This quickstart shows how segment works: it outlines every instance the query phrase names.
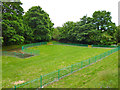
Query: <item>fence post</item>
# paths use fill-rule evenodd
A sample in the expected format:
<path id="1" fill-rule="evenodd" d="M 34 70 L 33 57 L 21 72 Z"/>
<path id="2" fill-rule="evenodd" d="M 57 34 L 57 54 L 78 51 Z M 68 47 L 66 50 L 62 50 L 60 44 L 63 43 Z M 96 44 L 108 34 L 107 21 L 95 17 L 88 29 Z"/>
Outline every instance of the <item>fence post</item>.
<path id="1" fill-rule="evenodd" d="M 71 65 L 71 74 L 73 71 L 73 65 Z"/>
<path id="2" fill-rule="evenodd" d="M 16 90 L 16 84 L 15 86 L 15 90 Z"/>
<path id="3" fill-rule="evenodd" d="M 42 89 L 42 74 L 40 77 L 40 86 Z"/>
<path id="4" fill-rule="evenodd" d="M 89 66 L 90 64 L 90 57 L 89 59 Z"/>
<path id="5" fill-rule="evenodd" d="M 103 58 L 103 54 L 101 54 L 101 58 Z"/>
<path id="6" fill-rule="evenodd" d="M 22 52 L 24 48 L 22 45 Z"/>
<path id="7" fill-rule="evenodd" d="M 95 57 L 95 63 L 96 61 L 96 55 Z"/>
<path id="8" fill-rule="evenodd" d="M 60 69 L 58 69 L 58 81 L 60 77 Z"/>
<path id="9" fill-rule="evenodd" d="M 83 62 L 81 60 L 81 68 L 82 70 L 82 66 Z"/>

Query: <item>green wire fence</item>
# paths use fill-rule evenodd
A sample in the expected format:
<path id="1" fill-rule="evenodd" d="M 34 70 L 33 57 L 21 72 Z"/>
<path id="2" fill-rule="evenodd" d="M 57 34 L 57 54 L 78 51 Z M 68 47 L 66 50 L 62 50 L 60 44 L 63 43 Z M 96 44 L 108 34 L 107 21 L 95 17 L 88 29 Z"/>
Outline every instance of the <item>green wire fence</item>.
<path id="1" fill-rule="evenodd" d="M 25 49 L 24 49 L 21 51 L 27 54 L 34 55 L 40 55 L 40 50 L 36 50 L 27 48 Z"/>
<path id="2" fill-rule="evenodd" d="M 14 52 L 6 51 L 2 51 L 2 55 L 5 56 L 9 56 L 21 58 L 25 58 L 30 57 L 35 55 L 39 55 L 40 53 L 40 51 L 38 50 L 28 49 L 24 49 L 23 52 L 19 53 L 21 52 Z"/>
<path id="3" fill-rule="evenodd" d="M 31 49 L 28 47 L 31 47 L 43 45 L 47 44 L 47 42 L 42 42 L 38 43 L 35 43 L 29 44 L 22 46 L 22 52 L 26 53 L 27 54 L 39 55 L 40 54 L 40 50 Z"/>
<path id="4" fill-rule="evenodd" d="M 5 51 L 2 51 L 2 55 L 8 56 L 19 57 L 20 58 L 24 58 L 29 56 L 31 56 L 26 54 L 14 52 Z"/>
<path id="5" fill-rule="evenodd" d="M 102 47 L 113 48 L 117 47 L 117 45 L 92 45 L 92 47 Z"/>
<path id="6" fill-rule="evenodd" d="M 57 42 L 53 42 L 54 45 L 68 45 L 81 46 L 88 47 L 88 44 L 82 44 L 70 43 L 65 43 Z M 101 47 L 114 48 L 119 47 L 116 45 L 90 45 L 93 47 Z"/>
<path id="7" fill-rule="evenodd" d="M 42 75 L 36 79 L 35 79 L 31 81 L 26 82 L 21 84 L 15 85 L 15 89 L 18 88 L 43 88 L 44 86 L 59 80 L 60 79 L 68 75 L 72 74 L 72 73 L 77 71 L 90 65 L 100 60 L 101 60 L 107 56 L 108 56 L 113 53 L 118 51 L 119 49 L 120 51 L 120 47 L 116 47 L 118 48 L 115 48 L 101 54 L 88 59 L 75 64 L 73 64 L 69 66 L 58 70 L 44 75 Z"/>
<path id="8" fill-rule="evenodd" d="M 93 47 L 100 47 L 115 48 L 94 57 L 88 59 L 75 64 L 72 64 L 72 65 L 58 70 L 44 75 L 42 75 L 36 79 L 20 84 L 14 86 L 16 90 L 16 88 L 40 88 L 44 87 L 44 86 L 56 81 L 57 81 L 62 78 L 73 73 L 74 72 L 75 72 L 83 68 L 87 67 L 87 66 L 92 64 L 102 59 L 103 58 L 104 58 L 117 51 L 120 50 L 120 47 L 116 46 L 108 45 L 90 45 Z M 49 43 L 50 42 L 41 42 L 39 43 L 35 43 L 29 44 L 22 46 L 22 52 L 24 53 L 19 53 L 13 52 L 3 51 L 2 54 L 5 55 L 19 57 L 24 58 L 25 56 L 25 54 L 30 54 L 31 56 L 34 55 L 38 55 L 40 54 L 40 50 L 35 50 L 31 48 L 28 47 L 31 47 L 43 45 L 45 45 Z M 50 44 L 57 45 L 66 45 L 79 46 L 88 47 L 88 44 L 81 44 L 67 43 L 53 42 Z"/>
<path id="9" fill-rule="evenodd" d="M 70 45 L 81 46 L 88 47 L 88 44 L 82 44 L 70 43 L 65 43 L 57 42 L 53 42 L 53 45 Z"/>
<path id="10" fill-rule="evenodd" d="M 47 44 L 47 42 L 41 42 L 37 43 L 27 44 L 22 46 L 22 50 L 23 50 L 29 47 L 38 46 Z"/>
<path id="11" fill-rule="evenodd" d="M 27 44 L 23 46 L 22 47 L 22 51 L 23 53 L 12 52 L 4 51 L 3 50 L 3 55 L 11 56 L 23 58 L 35 55 L 40 55 L 40 50 L 38 50 L 30 48 L 31 47 L 37 46 L 44 45 L 48 44 L 48 46 L 50 42 L 38 42 L 40 43 L 35 43 Z M 90 45 L 87 44 L 82 44 L 68 43 L 55 42 L 51 42 L 51 44 L 56 45 L 66 45 L 79 46 L 87 47 Z M 93 47 L 101 47 L 114 48 L 118 47 L 119 46 L 107 45 L 91 45 Z M 28 56 L 28 54 L 29 54 L 29 55 Z"/>
<path id="12" fill-rule="evenodd" d="M 29 48 L 30 47 L 36 46 L 43 45 L 47 44 L 47 42 L 41 42 L 39 43 L 35 43 L 29 44 L 22 46 L 22 53 L 14 52 L 6 51 L 2 51 L 2 55 L 9 56 L 17 57 L 21 58 L 25 58 L 35 55 L 40 55 L 40 50 L 37 50 Z"/>

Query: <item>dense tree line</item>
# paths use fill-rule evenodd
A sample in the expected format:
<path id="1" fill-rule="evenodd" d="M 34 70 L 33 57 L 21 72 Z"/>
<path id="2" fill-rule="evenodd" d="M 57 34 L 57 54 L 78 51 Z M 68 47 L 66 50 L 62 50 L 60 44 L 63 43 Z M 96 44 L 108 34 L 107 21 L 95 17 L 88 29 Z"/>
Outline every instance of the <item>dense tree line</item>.
<path id="1" fill-rule="evenodd" d="M 53 33 L 57 32 L 56 33 L 56 34 L 57 35 L 53 34 L 53 39 L 58 40 L 64 42 L 70 42 L 86 44 L 102 44 L 109 45 L 118 43 L 118 40 L 120 40 L 120 37 L 118 33 L 119 31 L 116 26 L 111 20 L 112 16 L 111 18 L 111 13 L 109 12 L 107 12 L 103 10 L 104 11 L 95 11 L 92 16 L 93 17 L 87 17 L 87 15 L 82 17 L 81 19 L 80 17 L 80 21 L 77 22 L 69 21 L 65 23 L 64 23 L 62 27 L 59 27 L 55 28 Z M 120 29 L 119 26 L 118 28 Z"/>
<path id="2" fill-rule="evenodd" d="M 4 42 L 5 45 L 16 44 L 20 43 L 20 44 L 24 42 L 24 38 L 25 39 L 22 35 L 24 33 L 22 17 L 23 12 L 23 8 L 20 7 L 21 3 L 19 2 L 17 3 L 3 3 L 2 8 L 2 34 Z"/>
<path id="3" fill-rule="evenodd" d="M 20 2 L 3 2 L 2 5 L 2 32 L 3 42 L 4 40 L 3 45 L 9 45 L 18 44 L 29 43 L 43 41 L 47 41 L 51 40 L 52 36 L 51 37 L 53 29 L 53 24 L 50 19 L 48 14 L 43 10 L 42 9 L 40 6 L 34 6 L 28 10 L 25 14 L 26 15 L 22 15 L 24 14 L 23 10 L 24 11 L 22 7 L 21 8 L 22 3 Z"/>
<path id="4" fill-rule="evenodd" d="M 115 44 L 119 42 L 120 42 L 120 36 L 119 34 L 120 30 L 120 26 L 117 27 L 111 20 L 111 14 L 110 12 L 102 11 L 95 11 L 92 16 L 93 17 L 84 16 L 77 22 L 69 21 L 65 23 L 64 23 L 62 27 L 53 28 L 53 24 L 54 25 L 51 21 L 48 14 L 39 6 L 35 6 L 31 7 L 24 15 L 24 11 L 22 7 L 21 8 L 22 3 L 20 2 L 3 2 L 2 5 L 2 29 L 3 45 L 10 45 L 28 43 L 39 42 L 44 41 L 48 41 L 52 39 L 64 42 L 71 42 L 85 44 L 107 44 L 105 45 Z"/>

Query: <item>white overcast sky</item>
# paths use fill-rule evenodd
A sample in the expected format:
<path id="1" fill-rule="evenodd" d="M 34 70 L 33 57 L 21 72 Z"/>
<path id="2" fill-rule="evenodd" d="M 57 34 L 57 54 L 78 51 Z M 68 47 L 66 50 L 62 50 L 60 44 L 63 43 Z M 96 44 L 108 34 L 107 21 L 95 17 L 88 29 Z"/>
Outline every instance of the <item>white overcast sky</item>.
<path id="1" fill-rule="evenodd" d="M 31 8 L 33 6 L 37 6 L 39 5 L 43 10 L 49 14 L 51 20 L 54 24 L 54 27 L 61 26 L 66 22 L 69 21 L 73 21 L 75 22 L 81 20 L 79 19 L 83 17 L 83 16 L 87 14 L 87 16 L 92 17 L 92 15 L 94 11 L 103 10 L 109 11 L 111 12 L 112 20 L 112 21 L 118 25 L 118 3 L 120 0 L 19 0 L 23 3 L 22 7 L 23 7 L 25 12 L 27 12 L 29 8 Z"/>

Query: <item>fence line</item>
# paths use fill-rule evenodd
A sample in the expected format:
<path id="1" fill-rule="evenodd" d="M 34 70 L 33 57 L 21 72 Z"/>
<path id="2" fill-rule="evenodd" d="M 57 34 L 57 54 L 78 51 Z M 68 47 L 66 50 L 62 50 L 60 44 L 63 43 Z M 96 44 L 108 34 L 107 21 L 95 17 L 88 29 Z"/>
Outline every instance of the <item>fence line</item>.
<path id="1" fill-rule="evenodd" d="M 22 50 L 26 49 L 26 48 L 35 46 L 44 45 L 48 43 L 46 42 L 38 42 L 40 43 L 35 43 L 27 44 L 22 46 Z"/>
<path id="2" fill-rule="evenodd" d="M 29 49 L 29 47 L 39 46 L 42 45 L 46 45 L 47 43 L 47 45 L 51 44 L 56 45 L 68 45 L 77 46 L 90 47 L 104 47 L 111 48 L 115 48 L 118 46 L 104 45 L 93 45 L 83 44 L 69 43 L 53 42 L 38 42 L 40 43 L 35 43 L 27 44 L 22 46 L 22 51 L 27 54 L 40 55 L 40 50 Z"/>
<path id="3" fill-rule="evenodd" d="M 110 50 L 99 55 L 97 55 L 93 57 L 88 59 L 75 64 L 72 64 L 72 65 L 58 70 L 44 75 L 42 75 L 38 78 L 28 82 L 26 82 L 22 84 L 15 85 L 15 89 L 18 88 L 43 88 L 44 86 L 59 80 L 60 79 L 68 75 L 72 74 L 72 73 L 77 71 L 83 68 L 87 67 L 87 66 L 97 62 L 98 61 L 106 57 L 107 56 L 111 55 L 113 53 L 118 51 L 119 49 L 120 51 L 120 47 L 117 47 L 117 48 Z"/>
<path id="4" fill-rule="evenodd" d="M 82 44 L 70 43 L 65 43 L 57 42 L 53 42 L 54 45 L 69 45 L 80 46 L 89 47 L 89 45 L 87 44 Z M 119 47 L 116 45 L 91 45 L 91 47 L 101 47 L 114 48 Z"/>
<path id="5" fill-rule="evenodd" d="M 2 50 L 2 55 L 11 56 L 16 57 L 20 56 L 19 57 L 23 58 L 24 56 L 24 54 L 20 53 L 13 52 L 3 51 Z"/>
<path id="6" fill-rule="evenodd" d="M 28 49 L 30 47 L 43 45 L 47 44 L 47 42 L 38 42 L 40 43 L 35 43 L 23 45 L 22 47 L 22 51 L 25 53 L 30 54 L 39 55 L 40 54 L 40 50 Z"/>

